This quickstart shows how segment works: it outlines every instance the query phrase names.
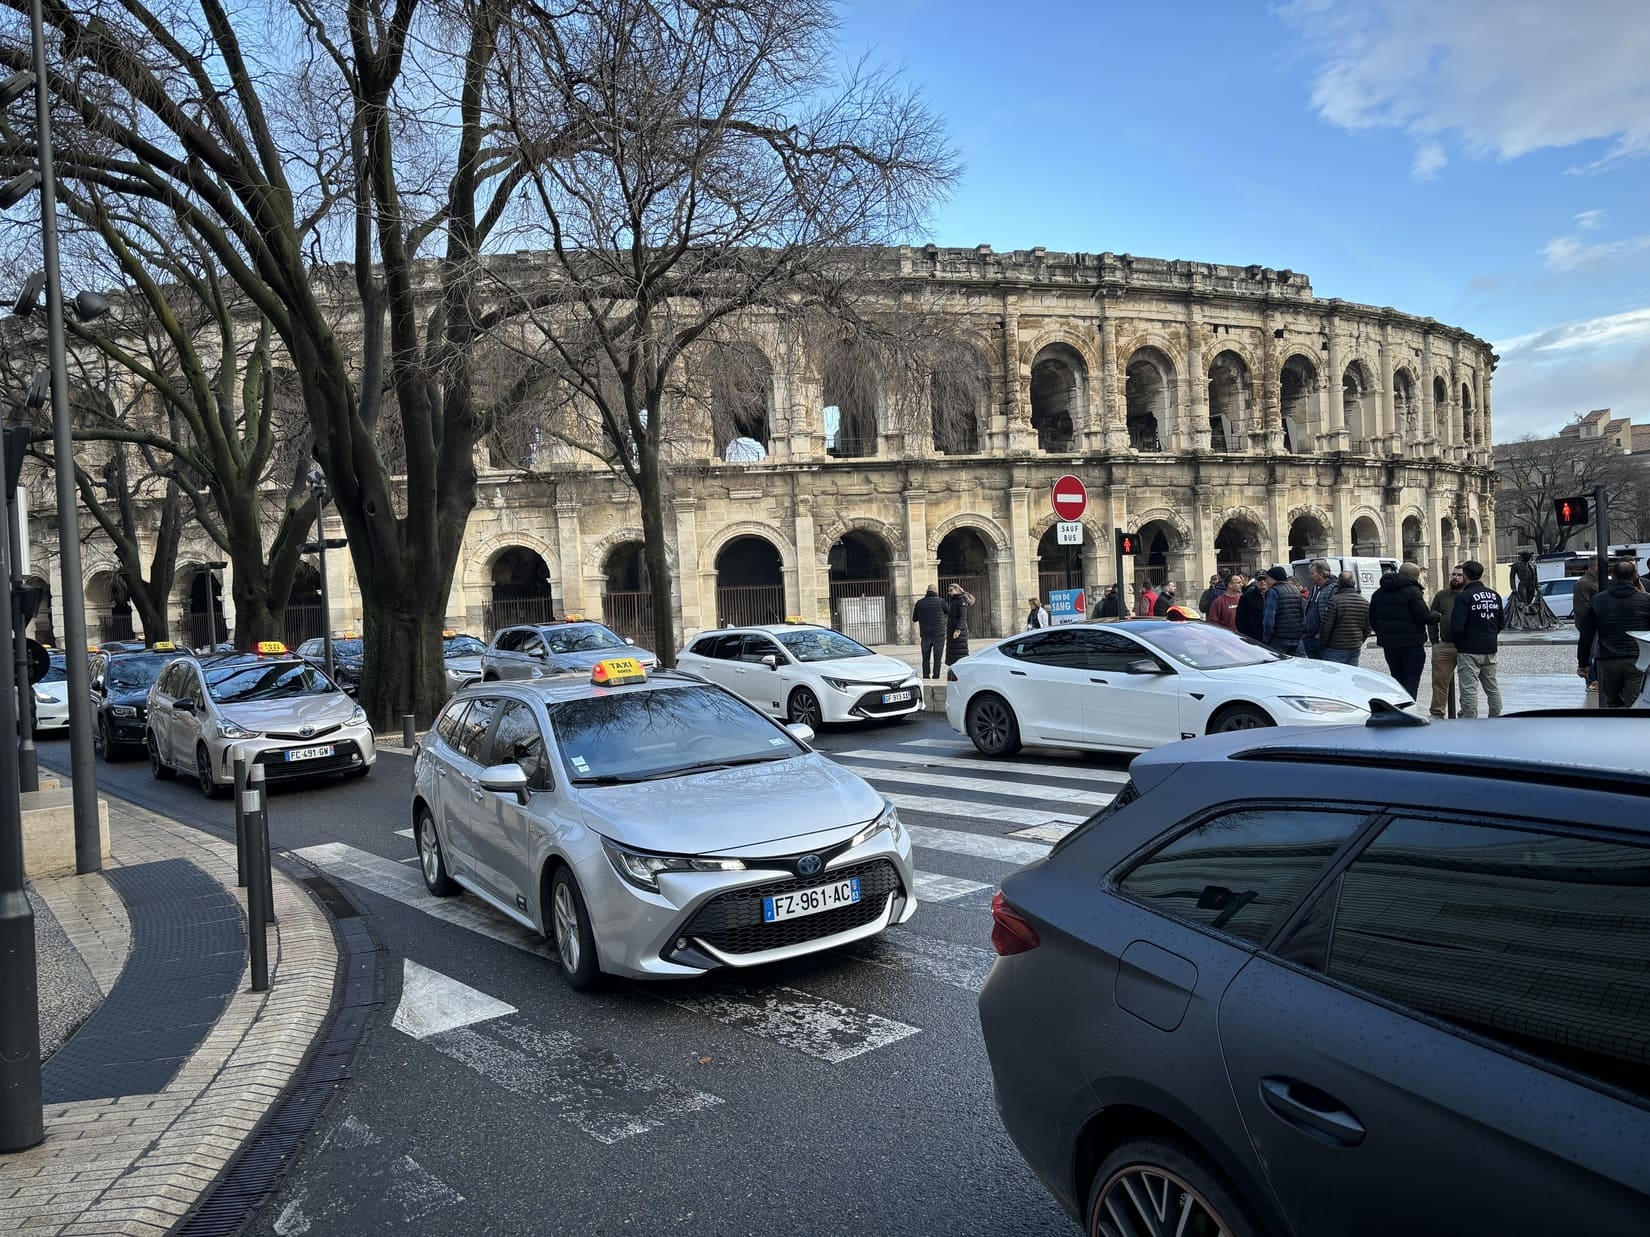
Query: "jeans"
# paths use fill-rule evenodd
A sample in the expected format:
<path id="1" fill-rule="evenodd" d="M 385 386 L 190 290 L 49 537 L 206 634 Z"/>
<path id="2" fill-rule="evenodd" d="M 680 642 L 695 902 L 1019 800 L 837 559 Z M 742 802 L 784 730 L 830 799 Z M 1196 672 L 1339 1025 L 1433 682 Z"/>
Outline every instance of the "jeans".
<path id="1" fill-rule="evenodd" d="M 922 674 L 924 678 L 938 679 L 942 677 L 942 655 L 945 641 L 943 636 L 931 636 L 923 635 L 921 640 Z"/>
<path id="2" fill-rule="evenodd" d="M 1322 648 L 1321 655 L 1323 660 L 1336 663 L 1355 666 L 1359 664 L 1360 648 L 1341 649 L 1337 648 Z"/>
<path id="3" fill-rule="evenodd" d="M 1431 646 L 1432 663 L 1431 670 L 1431 697 L 1430 716 L 1435 719 L 1446 719 L 1450 714 L 1451 697 L 1457 668 L 1457 651 L 1454 645 L 1440 642 Z"/>
<path id="4" fill-rule="evenodd" d="M 1421 645 L 1405 647 L 1388 647 L 1383 649 L 1390 675 L 1403 687 L 1413 700 L 1418 700 L 1420 679 L 1425 662 L 1425 650 Z"/>
<path id="5" fill-rule="evenodd" d="M 1607 658 L 1598 660 L 1599 698 L 1599 707 L 1613 709 L 1634 707 L 1643 688 L 1645 673 L 1637 669 L 1635 659 L 1629 658 Z"/>
<path id="6" fill-rule="evenodd" d="M 1501 716 L 1502 700 L 1499 688 L 1496 654 L 1476 654 L 1457 651 L 1457 677 L 1459 693 L 1459 717 L 1474 718 L 1478 716 L 1478 690 L 1481 682 L 1488 701 L 1489 717 Z"/>

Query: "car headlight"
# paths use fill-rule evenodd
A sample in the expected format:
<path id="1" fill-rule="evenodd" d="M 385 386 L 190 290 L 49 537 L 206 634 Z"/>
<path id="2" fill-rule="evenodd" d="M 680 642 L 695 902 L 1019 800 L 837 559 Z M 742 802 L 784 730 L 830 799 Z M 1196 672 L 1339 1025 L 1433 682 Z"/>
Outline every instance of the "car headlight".
<path id="1" fill-rule="evenodd" d="M 352 711 L 345 725 L 357 726 L 365 724 L 367 720 L 367 715 L 363 707 L 357 705 Z"/>
<path id="2" fill-rule="evenodd" d="M 836 690 L 846 692 L 853 690 L 853 684 L 846 680 L 825 676 L 821 676 L 821 681 L 830 687 Z"/>
<path id="3" fill-rule="evenodd" d="M 1282 702 L 1299 711 L 1315 715 L 1326 715 L 1360 713 L 1365 711 L 1358 706 L 1339 700 L 1331 698 L 1308 696 L 1284 696 L 1279 698 Z"/>
<path id="4" fill-rule="evenodd" d="M 122 718 L 132 718 L 137 716 L 137 711 L 135 707 L 129 706 L 112 706 L 109 711 L 113 717 Z"/>
<path id="5" fill-rule="evenodd" d="M 34 699 L 37 704 L 48 704 L 52 703 L 52 698 L 48 695 L 37 690 L 34 690 Z"/>
<path id="6" fill-rule="evenodd" d="M 257 733 L 246 729 L 229 721 L 220 720 L 216 725 L 217 735 L 222 738 L 238 740 L 251 739 L 259 737 Z"/>
<path id="7" fill-rule="evenodd" d="M 884 811 L 874 820 L 858 832 L 849 842 L 848 849 L 853 849 L 868 841 L 885 827 L 890 833 L 893 843 L 897 845 L 902 839 L 902 826 L 895 806 L 885 803 Z"/>
<path id="8" fill-rule="evenodd" d="M 660 855 L 633 850 L 607 839 L 603 839 L 603 846 L 611 863 L 620 876 L 636 887 L 651 891 L 658 891 L 657 875 L 666 872 L 722 872 L 747 870 L 743 860 L 734 859 Z"/>

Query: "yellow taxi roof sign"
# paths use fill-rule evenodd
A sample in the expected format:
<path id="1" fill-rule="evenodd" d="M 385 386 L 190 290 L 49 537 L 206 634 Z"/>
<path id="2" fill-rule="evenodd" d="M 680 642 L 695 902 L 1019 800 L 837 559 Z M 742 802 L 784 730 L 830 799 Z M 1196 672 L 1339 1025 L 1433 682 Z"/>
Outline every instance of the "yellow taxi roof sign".
<path id="1" fill-rule="evenodd" d="M 584 621 L 584 616 L 579 613 L 568 613 L 564 615 L 564 621 L 569 622 L 579 622 Z"/>
<path id="2" fill-rule="evenodd" d="M 606 659 L 596 663 L 591 672 L 591 683 L 600 686 L 613 686 L 646 681 L 646 672 L 639 660 L 631 657 Z"/>
<path id="3" fill-rule="evenodd" d="M 808 622 L 803 616 L 797 615 L 786 615 L 783 621 L 786 624 L 804 624 Z"/>
<path id="4" fill-rule="evenodd" d="M 175 643 L 171 641 L 159 641 L 149 645 L 150 651 L 175 651 L 176 647 Z"/>
<path id="5" fill-rule="evenodd" d="M 457 629 L 447 628 L 442 631 L 443 638 L 452 638 L 459 634 L 456 630 Z"/>
<path id="6" fill-rule="evenodd" d="M 255 647 L 255 652 L 261 655 L 278 655 L 285 654 L 289 651 L 286 645 L 280 641 L 268 640 L 258 642 Z"/>

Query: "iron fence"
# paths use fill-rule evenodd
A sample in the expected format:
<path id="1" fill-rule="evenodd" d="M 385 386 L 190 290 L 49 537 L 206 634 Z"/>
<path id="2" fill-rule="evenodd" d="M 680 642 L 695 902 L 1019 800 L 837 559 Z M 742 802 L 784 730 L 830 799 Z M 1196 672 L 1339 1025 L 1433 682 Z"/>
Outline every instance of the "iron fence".
<path id="1" fill-rule="evenodd" d="M 895 619 L 891 585 L 886 578 L 858 580 L 832 579 L 829 585 L 831 624 L 836 630 L 864 644 L 892 643 L 895 639 Z"/>
<path id="2" fill-rule="evenodd" d="M 125 613 L 111 613 L 99 616 L 100 641 L 105 642 L 136 639 L 136 633 L 132 614 L 129 611 Z"/>
<path id="3" fill-rule="evenodd" d="M 323 607 L 318 604 L 288 605 L 285 611 L 284 630 L 284 641 L 289 648 L 296 648 L 306 640 L 322 637 L 325 633 L 325 617 Z"/>
<path id="4" fill-rule="evenodd" d="M 777 623 L 783 621 L 785 601 L 783 585 L 737 586 L 717 587 L 717 609 L 719 625 L 725 627 Z"/>
<path id="5" fill-rule="evenodd" d="M 488 638 L 499 629 L 513 626 L 548 623 L 554 620 L 553 599 L 547 595 L 540 597 L 496 600 L 486 603 L 483 608 L 483 625 Z"/>
<path id="6" fill-rule="evenodd" d="M 640 645 L 651 646 L 654 638 L 655 616 L 652 593 L 648 591 L 609 591 L 604 593 L 602 601 L 603 623 L 620 636 L 637 641 Z"/>
<path id="7" fill-rule="evenodd" d="M 976 638 L 994 638 L 999 635 L 997 617 L 994 612 L 990 575 L 942 575 L 938 579 L 942 600 L 952 583 L 957 583 L 974 598 L 974 603 L 969 607 L 968 617 L 970 636 Z"/>

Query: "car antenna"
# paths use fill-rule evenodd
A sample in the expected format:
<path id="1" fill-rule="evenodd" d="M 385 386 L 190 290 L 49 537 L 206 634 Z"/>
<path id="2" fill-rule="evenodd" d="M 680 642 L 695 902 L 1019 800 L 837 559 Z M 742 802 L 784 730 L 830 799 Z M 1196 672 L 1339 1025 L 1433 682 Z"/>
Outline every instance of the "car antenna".
<path id="1" fill-rule="evenodd" d="M 1370 717 L 1366 723 L 1366 727 L 1384 727 L 1425 726 L 1430 724 L 1427 718 L 1401 709 L 1387 701 L 1379 698 L 1372 698 L 1370 702 Z"/>

